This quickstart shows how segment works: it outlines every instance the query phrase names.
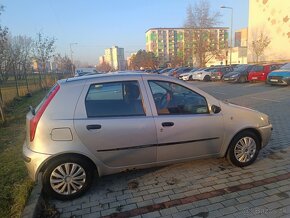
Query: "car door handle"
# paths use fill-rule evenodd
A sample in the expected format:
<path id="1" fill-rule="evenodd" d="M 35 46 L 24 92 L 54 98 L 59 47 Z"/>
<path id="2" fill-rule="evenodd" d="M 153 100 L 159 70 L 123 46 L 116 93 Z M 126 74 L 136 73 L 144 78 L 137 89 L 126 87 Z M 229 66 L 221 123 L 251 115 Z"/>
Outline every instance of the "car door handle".
<path id="1" fill-rule="evenodd" d="M 90 130 L 101 129 L 101 125 L 97 124 L 93 124 L 95 125 L 88 125 L 86 126 L 87 130 Z"/>
<path id="2" fill-rule="evenodd" d="M 163 122 L 162 125 L 164 127 L 169 127 L 174 126 L 174 123 L 172 122 Z"/>

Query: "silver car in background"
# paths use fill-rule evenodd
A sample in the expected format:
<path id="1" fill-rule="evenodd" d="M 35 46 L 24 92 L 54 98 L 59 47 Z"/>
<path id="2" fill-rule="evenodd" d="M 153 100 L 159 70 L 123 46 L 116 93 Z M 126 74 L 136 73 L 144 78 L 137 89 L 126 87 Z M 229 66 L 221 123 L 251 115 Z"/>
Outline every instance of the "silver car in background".
<path id="1" fill-rule="evenodd" d="M 36 109 L 32 109 L 27 115 L 27 136 L 23 146 L 23 156 L 30 175 L 33 180 L 37 179 L 40 172 L 43 173 L 42 181 L 44 191 L 50 195 L 63 200 L 76 198 L 85 192 L 90 186 L 95 175 L 99 177 L 106 175 L 120 172 L 128 169 L 143 168 L 169 164 L 195 159 L 213 157 L 226 157 L 234 165 L 241 167 L 247 166 L 254 162 L 259 152 L 268 142 L 271 136 L 272 126 L 269 122 L 268 116 L 257 111 L 218 100 L 190 84 L 171 77 L 166 77 L 159 75 L 136 73 L 106 74 L 74 78 L 58 81 Z"/>

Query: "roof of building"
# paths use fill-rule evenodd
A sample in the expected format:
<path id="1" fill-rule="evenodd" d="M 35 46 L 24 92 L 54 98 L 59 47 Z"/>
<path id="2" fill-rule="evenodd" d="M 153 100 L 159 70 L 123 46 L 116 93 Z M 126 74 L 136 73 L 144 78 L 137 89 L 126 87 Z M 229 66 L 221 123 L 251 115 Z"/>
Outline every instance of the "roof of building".
<path id="1" fill-rule="evenodd" d="M 199 28 L 179 28 L 181 27 L 175 28 L 168 28 L 162 27 L 158 27 L 156 28 L 149 28 L 145 33 L 151 30 L 177 30 L 192 29 L 223 29 L 225 30 L 230 28 L 228 27 L 215 27 Z"/>

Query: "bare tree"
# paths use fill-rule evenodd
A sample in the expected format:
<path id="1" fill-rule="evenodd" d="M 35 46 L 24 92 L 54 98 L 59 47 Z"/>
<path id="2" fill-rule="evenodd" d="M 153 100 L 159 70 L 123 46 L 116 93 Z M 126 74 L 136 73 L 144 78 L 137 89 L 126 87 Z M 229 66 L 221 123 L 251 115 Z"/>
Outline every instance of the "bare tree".
<path id="1" fill-rule="evenodd" d="M 253 56 L 253 58 L 254 62 L 258 63 L 259 62 L 261 57 L 262 57 L 264 53 L 266 48 L 268 47 L 271 42 L 271 40 L 264 31 L 260 31 L 257 35 L 254 36 L 252 41 L 251 44 L 251 48 Z"/>
<path id="2" fill-rule="evenodd" d="M 8 28 L 6 27 L 2 27 L 0 23 L 0 83 L 2 83 L 4 81 L 8 80 Z M 4 10 L 4 6 L 2 5 L 0 5 L 0 16 Z"/>
<path id="3" fill-rule="evenodd" d="M 7 36 L 8 34 L 8 28 L 4 27 L 3 28 L 0 24 L 0 84 L 7 80 L 8 80 L 7 68 L 7 64 L 8 60 L 7 61 L 8 42 Z M 4 105 L 4 103 L 2 98 L 1 85 L 0 87 L 0 114 L 2 122 L 5 122 Z M 0 16 L 4 10 L 4 6 L 2 5 L 0 5 Z"/>
<path id="4" fill-rule="evenodd" d="M 34 50 L 33 48 L 34 56 L 35 60 L 40 64 L 40 72 L 45 73 L 46 71 L 46 66 L 47 62 L 51 59 L 55 50 L 55 40 L 54 38 L 50 38 L 46 36 L 43 36 L 43 34 L 38 32 L 37 37 L 34 43 Z"/>
<path id="5" fill-rule="evenodd" d="M 60 73 L 73 74 L 72 69 L 73 69 L 72 66 L 73 64 L 71 60 L 68 56 L 64 55 L 66 56 L 61 56 L 61 53 L 60 55 L 59 53 L 54 56 L 54 61 L 57 65 L 57 69 L 58 73 Z"/>
<path id="6" fill-rule="evenodd" d="M 218 41 L 218 36 L 213 28 L 220 23 L 220 19 L 221 15 L 219 12 L 210 12 L 210 3 L 206 0 L 201 0 L 192 7 L 190 4 L 187 9 L 187 17 L 185 23 L 186 30 L 185 31 L 185 39 L 187 42 L 187 48 L 185 48 L 185 59 L 191 58 L 195 58 L 196 64 L 201 67 L 205 65 L 208 61 L 220 53 L 220 49 L 227 47 L 226 41 L 223 46 L 219 40 Z"/>
<path id="7" fill-rule="evenodd" d="M 114 69 L 110 64 L 106 62 L 103 62 L 97 66 L 97 70 L 101 72 L 107 72 L 114 71 Z"/>
<path id="8" fill-rule="evenodd" d="M 40 87 L 43 88 L 41 81 L 41 73 L 46 73 L 47 71 L 47 63 L 52 57 L 55 50 L 55 40 L 54 38 L 50 38 L 46 36 L 43 36 L 43 34 L 38 32 L 36 40 L 35 39 L 33 48 L 34 58 L 37 63 L 39 75 L 39 79 Z"/>

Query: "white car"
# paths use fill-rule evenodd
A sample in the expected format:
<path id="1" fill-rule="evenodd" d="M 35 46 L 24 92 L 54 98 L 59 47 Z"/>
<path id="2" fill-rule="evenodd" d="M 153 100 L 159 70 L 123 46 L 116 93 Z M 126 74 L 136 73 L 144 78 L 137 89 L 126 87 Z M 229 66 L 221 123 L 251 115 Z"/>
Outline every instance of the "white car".
<path id="1" fill-rule="evenodd" d="M 207 69 L 195 71 L 192 75 L 192 80 L 206 81 L 210 81 L 211 79 L 211 73 L 212 75 L 211 70 L 214 68 L 207 68 Z"/>
<path id="2" fill-rule="evenodd" d="M 183 73 L 179 75 L 179 79 L 185 81 L 193 80 L 192 79 L 192 74 L 198 70 L 197 68 L 193 68 L 190 72 Z"/>

